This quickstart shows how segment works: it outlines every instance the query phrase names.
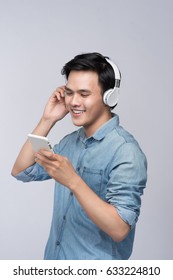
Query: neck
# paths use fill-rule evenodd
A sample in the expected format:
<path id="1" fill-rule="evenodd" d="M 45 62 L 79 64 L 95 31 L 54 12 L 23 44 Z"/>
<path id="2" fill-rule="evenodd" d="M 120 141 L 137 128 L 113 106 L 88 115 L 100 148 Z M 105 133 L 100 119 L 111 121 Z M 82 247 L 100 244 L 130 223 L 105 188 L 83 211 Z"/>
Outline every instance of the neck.
<path id="1" fill-rule="evenodd" d="M 88 125 L 84 126 L 84 130 L 87 137 L 88 138 L 92 136 L 99 128 L 112 118 L 112 115 L 110 111 L 107 111 L 107 113 L 100 116 L 99 120 L 91 125 L 91 124 L 87 126 Z"/>

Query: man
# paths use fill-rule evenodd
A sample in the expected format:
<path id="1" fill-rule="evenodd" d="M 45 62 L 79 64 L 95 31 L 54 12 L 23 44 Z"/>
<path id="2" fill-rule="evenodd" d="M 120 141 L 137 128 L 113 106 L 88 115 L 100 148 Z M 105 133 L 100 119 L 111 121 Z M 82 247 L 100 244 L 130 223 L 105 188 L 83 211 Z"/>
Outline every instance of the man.
<path id="1" fill-rule="evenodd" d="M 44 259 L 128 259 L 132 251 L 136 223 L 139 215 L 141 203 L 141 196 L 147 180 L 146 159 L 137 142 L 133 137 L 119 125 L 119 117 L 111 112 L 112 107 L 106 104 L 104 92 L 115 87 L 116 75 L 111 62 L 99 53 L 85 53 L 77 56 L 65 65 L 61 73 L 66 75 L 67 84 L 58 88 L 54 91 L 46 106 L 42 117 L 32 134 L 46 136 L 56 123 L 70 113 L 73 124 L 81 128 L 64 137 L 54 148 L 55 154 L 42 149 L 34 153 L 28 140 L 21 150 L 12 170 L 12 175 L 25 182 L 45 180 L 51 178 L 55 180 L 54 208 L 51 229 L 44 255 Z"/>

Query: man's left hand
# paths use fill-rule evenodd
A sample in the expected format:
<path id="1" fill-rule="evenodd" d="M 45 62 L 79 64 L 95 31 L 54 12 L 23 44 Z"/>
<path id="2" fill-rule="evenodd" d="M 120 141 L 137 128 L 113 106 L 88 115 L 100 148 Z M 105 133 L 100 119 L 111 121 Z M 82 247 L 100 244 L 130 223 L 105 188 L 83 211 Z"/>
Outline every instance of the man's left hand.
<path id="1" fill-rule="evenodd" d="M 61 184 L 69 188 L 70 188 L 71 184 L 75 183 L 75 180 L 77 180 L 79 176 L 78 175 L 75 171 L 70 161 L 66 157 L 56 154 L 53 153 L 44 149 L 42 149 L 35 153 L 35 162 L 36 162 L 42 166 L 47 172 L 50 176 Z"/>

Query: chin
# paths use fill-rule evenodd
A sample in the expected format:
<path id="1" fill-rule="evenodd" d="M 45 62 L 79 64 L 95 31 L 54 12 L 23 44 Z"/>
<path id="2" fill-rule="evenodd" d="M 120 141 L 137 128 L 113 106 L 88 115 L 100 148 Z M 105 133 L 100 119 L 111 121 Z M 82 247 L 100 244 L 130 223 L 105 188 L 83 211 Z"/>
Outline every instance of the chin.
<path id="1" fill-rule="evenodd" d="M 72 121 L 75 126 L 79 126 L 79 127 L 84 125 L 84 123 L 82 121 L 76 120 L 72 118 Z"/>

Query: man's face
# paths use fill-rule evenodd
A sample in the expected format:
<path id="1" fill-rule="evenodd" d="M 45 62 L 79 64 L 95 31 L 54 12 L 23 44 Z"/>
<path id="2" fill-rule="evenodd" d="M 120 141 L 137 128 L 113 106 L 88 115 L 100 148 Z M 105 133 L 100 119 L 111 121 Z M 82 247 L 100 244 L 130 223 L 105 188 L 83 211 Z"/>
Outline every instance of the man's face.
<path id="1" fill-rule="evenodd" d="M 109 108 L 105 106 L 102 100 L 101 88 L 98 81 L 98 76 L 96 72 L 90 71 L 71 71 L 69 75 L 67 83 L 65 87 L 65 100 L 66 106 L 70 113 L 72 118 L 73 124 L 77 126 L 83 126 L 85 130 L 87 137 L 91 136 L 97 129 L 109 119 L 111 118 L 111 114 Z"/>

